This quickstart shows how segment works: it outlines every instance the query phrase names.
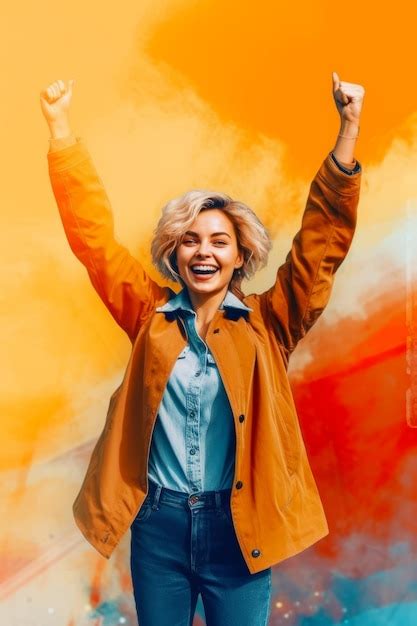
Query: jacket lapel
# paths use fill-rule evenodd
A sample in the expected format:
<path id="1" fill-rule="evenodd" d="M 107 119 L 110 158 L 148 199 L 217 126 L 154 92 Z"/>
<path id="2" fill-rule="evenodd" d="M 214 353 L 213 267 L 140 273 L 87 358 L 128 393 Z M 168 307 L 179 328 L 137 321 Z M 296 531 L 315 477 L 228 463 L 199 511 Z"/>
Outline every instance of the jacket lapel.
<path id="1" fill-rule="evenodd" d="M 249 325 L 244 316 L 236 318 L 221 317 L 221 313 L 216 313 L 215 322 L 218 314 L 217 323 L 213 324 L 213 331 L 207 335 L 206 341 L 218 366 L 220 374 L 232 407 L 233 412 L 236 416 L 246 411 L 248 400 L 248 394 L 251 386 L 256 356 L 256 348 L 250 337 Z"/>
<path id="2" fill-rule="evenodd" d="M 256 348 L 250 336 L 250 327 L 244 315 L 236 316 L 225 311 L 219 310 L 212 321 L 206 338 L 206 342 L 216 362 L 234 414 L 238 415 L 246 411 L 256 357 Z M 157 313 L 153 315 L 145 341 L 139 349 L 143 351 L 144 365 L 144 400 L 147 419 L 152 419 L 157 413 L 168 380 L 178 356 L 187 343 L 186 335 L 180 319 L 169 313 L 161 314 Z"/>
<path id="3" fill-rule="evenodd" d="M 156 413 L 159 407 L 168 380 L 177 358 L 181 351 L 186 345 L 187 341 L 181 325 L 181 321 L 172 316 L 167 316 L 163 314 L 154 314 L 146 339 L 144 350 L 144 357 L 146 365 L 144 373 L 144 400 L 147 411 L 147 416 L 153 417 Z"/>

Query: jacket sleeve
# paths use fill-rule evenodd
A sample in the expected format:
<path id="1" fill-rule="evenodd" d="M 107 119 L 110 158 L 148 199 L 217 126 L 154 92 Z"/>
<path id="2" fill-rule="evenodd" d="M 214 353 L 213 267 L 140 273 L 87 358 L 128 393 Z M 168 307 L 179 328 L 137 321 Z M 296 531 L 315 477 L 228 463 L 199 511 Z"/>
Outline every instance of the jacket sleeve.
<path id="1" fill-rule="evenodd" d="M 114 236 L 113 219 L 108 197 L 88 151 L 81 138 L 77 137 L 73 143 L 69 142 L 60 149 L 52 149 L 47 153 L 50 180 L 68 242 L 74 254 L 86 268 L 93 285 L 102 300 L 114 318 L 133 341 L 142 323 L 157 302 L 164 299 L 170 289 L 161 287 L 147 275 L 139 261 L 133 257 L 127 249 L 116 241 Z"/>
<path id="2" fill-rule="evenodd" d="M 356 174 L 346 174 L 337 166 L 329 153 L 312 181 L 300 228 L 293 240 L 291 248 L 284 263 L 279 267 L 274 285 L 260 295 L 261 309 L 272 327 L 280 342 L 288 352 L 292 352 L 300 339 L 305 335 L 319 317 L 329 300 L 335 273 L 343 261 L 350 247 L 355 229 L 362 170 L 360 164 Z"/>

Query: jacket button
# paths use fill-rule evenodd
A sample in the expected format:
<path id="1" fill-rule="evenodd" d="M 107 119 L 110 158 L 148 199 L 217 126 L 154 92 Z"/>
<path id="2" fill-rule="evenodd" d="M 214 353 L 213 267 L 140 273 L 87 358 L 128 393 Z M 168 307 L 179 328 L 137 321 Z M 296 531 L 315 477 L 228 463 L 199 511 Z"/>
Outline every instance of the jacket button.
<path id="1" fill-rule="evenodd" d="M 221 331 L 219 330 L 221 329 L 217 328 L 213 330 L 213 334 L 217 334 Z"/>
<path id="2" fill-rule="evenodd" d="M 235 486 L 236 486 L 237 490 L 238 489 L 242 488 L 243 484 L 243 482 L 242 481 L 238 481 Z"/>
<path id="3" fill-rule="evenodd" d="M 240 416 L 239 414 L 239 421 L 242 422 L 244 421 L 245 417 L 242 413 Z"/>
<path id="4" fill-rule="evenodd" d="M 251 551 L 253 552 L 251 553 L 253 557 L 259 557 L 261 553 L 259 549 L 255 549 Z"/>

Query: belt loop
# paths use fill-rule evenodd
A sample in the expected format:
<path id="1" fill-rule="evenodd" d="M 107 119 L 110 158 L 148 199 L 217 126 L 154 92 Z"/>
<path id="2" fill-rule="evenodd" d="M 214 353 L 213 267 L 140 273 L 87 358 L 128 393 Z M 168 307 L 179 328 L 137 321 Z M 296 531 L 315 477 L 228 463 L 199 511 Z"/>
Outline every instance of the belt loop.
<path id="1" fill-rule="evenodd" d="M 158 484 L 155 491 L 153 500 L 152 507 L 153 510 L 157 510 L 160 496 L 162 490 L 162 486 Z"/>
<path id="2" fill-rule="evenodd" d="M 216 508 L 219 509 L 220 509 L 222 505 L 221 502 L 221 495 L 219 491 L 215 491 L 215 500 Z"/>

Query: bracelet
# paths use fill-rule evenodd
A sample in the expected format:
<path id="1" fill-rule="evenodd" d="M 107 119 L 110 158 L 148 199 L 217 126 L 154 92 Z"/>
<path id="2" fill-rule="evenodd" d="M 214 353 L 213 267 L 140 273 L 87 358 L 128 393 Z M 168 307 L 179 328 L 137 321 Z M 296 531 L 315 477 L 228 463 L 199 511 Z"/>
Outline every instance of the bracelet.
<path id="1" fill-rule="evenodd" d="M 358 135 L 359 137 L 359 132 L 360 128 L 358 125 L 358 132 L 356 136 L 354 137 L 343 135 L 339 133 L 338 136 L 343 137 L 341 138 L 352 139 L 357 139 Z"/>

